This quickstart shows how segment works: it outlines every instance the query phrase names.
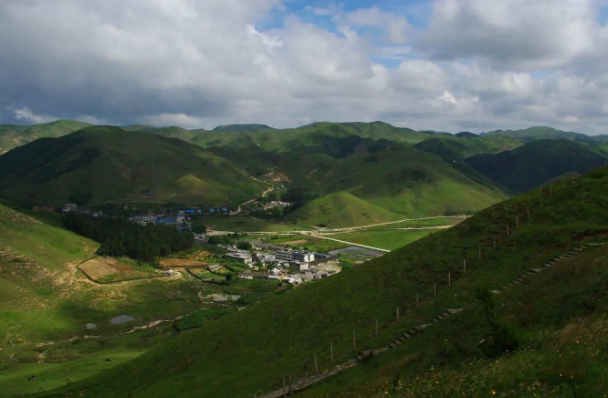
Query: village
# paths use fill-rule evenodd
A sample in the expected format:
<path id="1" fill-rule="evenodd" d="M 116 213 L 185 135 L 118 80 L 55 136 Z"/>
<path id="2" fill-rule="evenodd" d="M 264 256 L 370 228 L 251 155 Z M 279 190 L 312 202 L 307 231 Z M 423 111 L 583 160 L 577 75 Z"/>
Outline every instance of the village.
<path id="1" fill-rule="evenodd" d="M 256 279 L 277 280 L 294 285 L 300 284 L 326 278 L 340 272 L 340 264 L 337 256 L 321 253 L 296 250 L 285 247 L 267 244 L 259 240 L 246 240 L 245 242 L 250 245 L 251 250 L 243 250 L 234 245 L 222 246 L 229 251 L 224 257 L 246 265 L 249 269 L 238 274 L 238 279 Z"/>

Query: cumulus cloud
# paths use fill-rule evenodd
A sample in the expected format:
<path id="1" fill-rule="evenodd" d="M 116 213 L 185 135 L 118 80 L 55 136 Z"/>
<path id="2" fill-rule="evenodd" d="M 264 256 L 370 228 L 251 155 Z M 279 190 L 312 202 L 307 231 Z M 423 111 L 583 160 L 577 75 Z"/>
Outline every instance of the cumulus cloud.
<path id="1" fill-rule="evenodd" d="M 0 1 L 0 77 L 0 116 L 5 120 L 36 122 L 57 119 L 49 115 L 95 122 L 119 124 L 138 123 L 209 128 L 222 123 L 257 122 L 282 127 L 291 127 L 316 121 L 384 121 L 413 128 L 442 130 L 512 128 L 543 124 L 600 134 L 608 124 L 608 29 L 597 22 L 598 0 L 435 0 L 428 29 L 414 30 L 406 16 L 374 7 L 346 11 L 346 6 L 335 2 L 324 8 L 308 7 L 312 20 L 296 16 L 282 0 L 56 0 Z"/>
<path id="2" fill-rule="evenodd" d="M 32 112 L 29 108 L 25 107 L 24 108 L 16 109 L 12 110 L 14 114 L 14 118 L 17 120 L 21 120 L 33 124 L 49 123 L 60 119 L 61 118 L 45 115 L 37 115 Z"/>

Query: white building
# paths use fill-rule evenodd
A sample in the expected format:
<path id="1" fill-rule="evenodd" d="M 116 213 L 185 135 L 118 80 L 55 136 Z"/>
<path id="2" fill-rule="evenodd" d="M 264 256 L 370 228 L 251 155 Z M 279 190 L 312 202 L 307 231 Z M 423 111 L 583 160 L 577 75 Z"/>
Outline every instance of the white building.
<path id="1" fill-rule="evenodd" d="M 276 258 L 281 260 L 306 262 L 306 263 L 314 261 L 315 258 L 314 253 L 294 250 L 279 250 L 275 252 Z"/>

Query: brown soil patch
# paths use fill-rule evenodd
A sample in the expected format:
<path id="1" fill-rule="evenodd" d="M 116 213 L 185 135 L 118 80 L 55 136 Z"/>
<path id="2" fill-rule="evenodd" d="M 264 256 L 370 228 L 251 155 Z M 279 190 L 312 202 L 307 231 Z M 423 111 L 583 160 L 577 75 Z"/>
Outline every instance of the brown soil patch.
<path id="1" fill-rule="evenodd" d="M 307 240 L 298 240 L 294 241 L 284 242 L 283 245 L 297 245 L 309 243 L 309 241 Z"/>
<path id="2" fill-rule="evenodd" d="M 197 260 L 187 259 L 172 258 L 168 259 L 165 259 L 159 262 L 165 268 L 174 268 L 178 267 L 182 268 L 195 267 L 202 267 L 208 264 Z"/>
<path id="3" fill-rule="evenodd" d="M 80 270 L 82 271 L 91 279 L 98 282 L 117 281 L 135 278 L 142 278 L 157 275 L 154 273 L 147 273 L 136 270 L 127 265 L 119 263 L 116 259 L 107 257 L 100 257 L 98 258 L 90 259 L 79 266 Z"/>

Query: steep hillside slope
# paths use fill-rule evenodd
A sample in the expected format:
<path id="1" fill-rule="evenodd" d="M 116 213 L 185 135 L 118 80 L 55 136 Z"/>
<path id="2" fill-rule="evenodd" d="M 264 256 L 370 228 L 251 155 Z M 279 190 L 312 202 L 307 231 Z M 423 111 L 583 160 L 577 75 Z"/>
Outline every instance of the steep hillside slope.
<path id="1" fill-rule="evenodd" d="M 288 215 L 287 220 L 296 221 L 299 225 L 322 226 L 327 226 L 336 228 L 354 226 L 366 225 L 390 221 L 396 221 L 404 218 L 404 216 L 396 214 L 379 207 L 373 205 L 346 192 L 337 192 L 312 201 Z"/>
<path id="2" fill-rule="evenodd" d="M 480 154 L 492 154 L 516 148 L 524 144 L 523 142 L 505 135 L 485 135 L 483 136 L 442 136 L 425 140 L 415 145 L 415 148 L 428 152 L 436 154 L 447 160 L 460 160 Z"/>
<path id="3" fill-rule="evenodd" d="M 89 126 L 91 124 L 70 120 L 59 120 L 54 122 L 27 126 L 21 125 L 0 125 L 0 155 L 5 152 L 16 147 L 23 145 L 40 138 L 49 137 L 53 138 L 62 136 Z"/>
<path id="4" fill-rule="evenodd" d="M 117 127 L 92 127 L 57 139 L 41 139 L 15 149 L 0 157 L 0 195 L 26 205 L 45 204 L 59 205 L 71 201 L 81 204 L 97 204 L 107 202 L 134 202 L 147 200 L 158 203 L 177 202 L 189 204 L 208 204 L 237 203 L 258 195 L 266 185 L 255 180 L 226 160 L 209 153 L 198 147 L 179 140 L 138 132 L 127 132 Z M 151 190 L 155 197 L 151 199 L 142 199 L 142 193 Z"/>
<path id="5" fill-rule="evenodd" d="M 429 324 L 419 340 L 404 339 L 405 343 L 348 371 L 310 391 L 309 396 L 337 396 L 341 390 L 350 390 L 345 396 L 354 396 L 359 389 L 374 393 L 393 381 L 407 376 L 406 386 L 415 383 L 415 377 L 428 379 L 429 369 L 463 369 L 462 365 L 486 360 L 492 351 L 493 359 L 505 354 L 498 341 L 492 342 L 493 327 L 476 301 L 476 288 L 504 291 L 494 299 L 505 303 L 494 307 L 499 325 L 511 321 L 530 349 L 555 352 L 548 340 L 537 340 L 555 328 L 564 328 L 579 317 L 602 313 L 606 308 L 608 276 L 605 268 L 592 266 L 579 272 L 568 267 L 545 271 L 546 279 L 530 288 L 521 283 L 523 272 L 530 278 L 549 261 L 583 243 L 602 241 L 608 231 L 608 214 L 604 205 L 608 184 L 608 170 L 604 169 L 550 190 L 546 188 L 496 204 L 451 229 L 435 233 L 406 247 L 331 278 L 299 288 L 293 292 L 254 306 L 202 329 L 178 336 L 168 345 L 148 353 L 128 364 L 87 381 L 44 396 L 57 397 L 77 391 L 99 397 L 129 396 L 142 397 L 182 396 L 241 397 L 262 396 L 271 390 L 281 390 L 283 383 L 314 375 L 317 366 L 321 372 L 353 358 L 363 350 L 383 347 L 416 325 Z M 603 388 L 606 382 L 596 373 L 567 373 L 568 381 L 560 377 L 558 368 L 547 367 L 540 384 L 549 382 L 561 388 Z M 431 320 L 446 312 L 446 308 L 463 313 L 451 317 L 437 329 Z M 507 381 L 518 388 L 520 380 L 532 385 L 531 373 L 518 373 Z M 577 282 L 577 286 L 563 291 L 551 289 L 564 282 Z M 535 298 L 542 297 L 544 293 L 556 301 L 545 301 L 549 306 L 536 306 Z M 484 394 L 490 396 L 492 386 L 503 382 L 495 378 L 484 385 Z M 589 251 L 588 264 L 602 257 L 603 252 Z M 397 306 L 401 310 L 399 319 L 395 314 Z M 479 341 L 490 339 L 485 346 Z"/>
<path id="6" fill-rule="evenodd" d="M 554 178 L 569 172 L 581 172 L 605 164 L 607 158 L 592 151 L 580 144 L 563 139 L 558 140 L 542 140 L 534 141 L 514 150 L 493 155 L 486 154 L 473 157 L 466 160 L 473 167 L 496 183 L 512 192 L 524 192 L 534 188 Z"/>

